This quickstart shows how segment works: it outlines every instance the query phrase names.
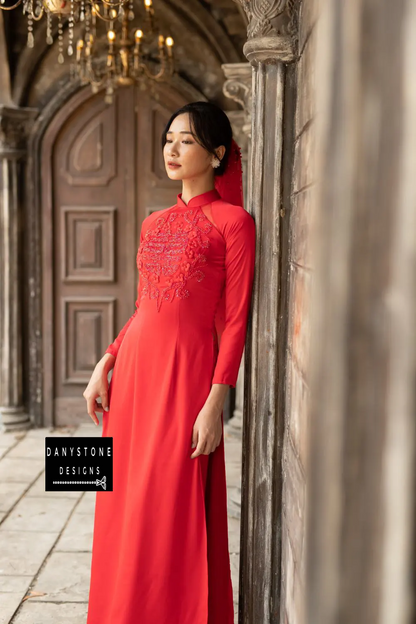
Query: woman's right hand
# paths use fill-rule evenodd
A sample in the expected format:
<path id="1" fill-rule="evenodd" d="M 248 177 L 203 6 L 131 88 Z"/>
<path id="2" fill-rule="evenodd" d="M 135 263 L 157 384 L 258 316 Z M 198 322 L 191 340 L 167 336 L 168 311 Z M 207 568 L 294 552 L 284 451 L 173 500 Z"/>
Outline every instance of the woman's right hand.
<path id="1" fill-rule="evenodd" d="M 99 422 L 96 412 L 103 412 L 104 408 L 107 412 L 109 408 L 108 399 L 108 372 L 113 368 L 115 361 L 115 357 L 107 352 L 97 364 L 86 388 L 83 393 L 83 395 L 87 402 L 87 409 L 88 413 L 97 426 Z M 101 405 L 96 401 L 99 396 L 101 400 Z"/>

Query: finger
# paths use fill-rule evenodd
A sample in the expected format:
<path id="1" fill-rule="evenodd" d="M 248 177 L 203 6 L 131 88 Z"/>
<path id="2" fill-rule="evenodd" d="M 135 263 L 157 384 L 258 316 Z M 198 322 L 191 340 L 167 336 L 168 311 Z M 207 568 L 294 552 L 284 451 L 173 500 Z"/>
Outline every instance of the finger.
<path id="1" fill-rule="evenodd" d="M 194 458 L 202 454 L 205 446 L 205 440 L 201 437 L 199 436 L 197 447 L 193 454 L 192 453 L 191 458 Z"/>
<path id="2" fill-rule="evenodd" d="M 87 404 L 88 410 L 87 408 L 88 413 L 92 419 L 95 423 L 97 426 L 99 423 L 99 421 L 94 409 L 94 403 L 91 399 L 89 400 L 88 400 Z"/>
<path id="3" fill-rule="evenodd" d="M 93 421 L 96 425 L 99 425 L 99 421 L 98 418 L 95 413 L 89 413 L 90 416 Z"/>
<path id="4" fill-rule="evenodd" d="M 108 392 L 102 392 L 100 396 L 101 398 L 101 404 L 104 410 L 109 411 L 108 396 Z"/>
<path id="5" fill-rule="evenodd" d="M 95 401 L 93 398 L 89 398 L 87 401 L 87 409 L 88 413 L 92 416 L 96 416 L 95 411 Z"/>
<path id="6" fill-rule="evenodd" d="M 192 443 L 191 448 L 193 448 L 197 447 L 198 441 L 198 431 L 196 430 L 194 430 L 192 436 Z M 196 449 L 191 455 L 191 459 L 192 458 L 196 457 L 195 452 L 196 454 Z"/>
<path id="7" fill-rule="evenodd" d="M 102 402 L 99 403 L 97 399 L 96 398 L 95 403 L 94 410 L 103 413 L 104 409 Z"/>
<path id="8" fill-rule="evenodd" d="M 216 447 L 215 446 L 214 442 L 212 442 L 207 444 L 204 450 L 204 454 L 206 454 L 208 455 L 214 451 Z"/>

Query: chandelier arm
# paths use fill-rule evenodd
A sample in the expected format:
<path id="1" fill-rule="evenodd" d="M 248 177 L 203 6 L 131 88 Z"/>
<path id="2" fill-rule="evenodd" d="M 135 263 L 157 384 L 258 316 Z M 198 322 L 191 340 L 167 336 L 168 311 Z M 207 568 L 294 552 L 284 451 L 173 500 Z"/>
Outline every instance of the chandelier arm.
<path id="1" fill-rule="evenodd" d="M 99 74 L 97 74 L 91 64 L 87 63 L 85 68 L 88 79 L 96 88 L 100 88 L 108 81 L 109 77 L 107 69 L 99 78 Z"/>
<path id="2" fill-rule="evenodd" d="M 18 2 L 12 6 L 10 7 L 5 7 L 0 5 L 0 9 L 7 11 L 12 10 L 16 8 L 21 4 L 23 0 L 18 0 Z"/>
<path id="3" fill-rule="evenodd" d="M 99 10 L 95 9 L 95 6 L 94 9 L 94 14 L 98 17 L 103 21 L 108 22 L 114 22 L 114 19 L 108 18 L 105 17 L 100 14 Z"/>
<path id="4" fill-rule="evenodd" d="M 150 71 L 145 63 L 140 63 L 139 67 L 141 67 L 144 71 L 147 76 L 148 77 L 154 80 L 158 80 L 159 78 L 163 76 L 165 69 L 165 62 L 163 62 L 162 65 L 161 69 L 155 74 L 154 74 Z"/>
<path id="5" fill-rule="evenodd" d="M 100 80 L 92 67 L 87 66 L 86 69 L 86 75 L 88 79 L 91 83 L 93 83 L 98 87 L 102 86 L 103 83 L 104 85 L 105 78 L 105 74 Z"/>
<path id="6" fill-rule="evenodd" d="M 91 83 L 95 88 L 100 89 L 106 83 L 107 79 L 107 77 L 105 76 L 100 80 L 96 80 L 98 79 L 91 80 Z"/>
<path id="7" fill-rule="evenodd" d="M 40 21 L 44 14 L 44 6 L 42 6 L 40 14 L 36 17 L 33 13 L 32 15 L 32 19 L 36 21 Z"/>
<path id="8" fill-rule="evenodd" d="M 124 5 L 128 3 L 128 0 L 120 0 L 120 2 L 113 2 L 106 0 L 101 0 L 102 3 L 105 4 L 112 7 L 112 8 L 117 7 Z"/>

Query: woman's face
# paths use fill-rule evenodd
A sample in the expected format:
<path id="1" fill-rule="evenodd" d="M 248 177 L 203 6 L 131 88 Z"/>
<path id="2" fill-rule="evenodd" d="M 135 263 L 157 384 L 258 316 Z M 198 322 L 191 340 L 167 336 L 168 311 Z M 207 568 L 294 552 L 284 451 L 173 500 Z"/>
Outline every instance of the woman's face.
<path id="1" fill-rule="evenodd" d="M 195 140 L 195 136 L 191 132 L 189 113 L 184 113 L 177 116 L 171 124 L 166 136 L 166 142 L 163 152 L 166 171 L 169 178 L 175 180 L 193 179 L 205 174 L 209 171 L 213 172 L 211 163 L 213 156 Z M 174 163 L 178 166 L 171 166 L 170 163 Z"/>

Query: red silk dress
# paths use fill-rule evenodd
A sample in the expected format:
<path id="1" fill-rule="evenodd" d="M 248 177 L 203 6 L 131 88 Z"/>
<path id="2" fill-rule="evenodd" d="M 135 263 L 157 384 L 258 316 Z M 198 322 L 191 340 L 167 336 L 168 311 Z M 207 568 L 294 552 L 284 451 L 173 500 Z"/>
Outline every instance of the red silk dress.
<path id="1" fill-rule="evenodd" d="M 223 201 L 217 189 L 195 196 L 186 205 L 179 194 L 175 206 L 151 214 L 143 222 L 137 259 L 139 281 L 135 312 L 106 351 L 116 357 L 109 389 L 109 412 L 103 412 L 103 436 L 113 437 L 113 492 L 97 491 L 96 496 L 90 586 L 87 624 L 234 624 L 233 601 L 227 527 L 227 498 L 223 435 L 220 444 L 212 453 L 191 459 L 191 441 L 193 425 L 209 394 L 212 384 L 226 384 L 235 387 L 244 346 L 254 271 L 255 245 L 255 225 L 253 217 L 241 207 Z"/>

